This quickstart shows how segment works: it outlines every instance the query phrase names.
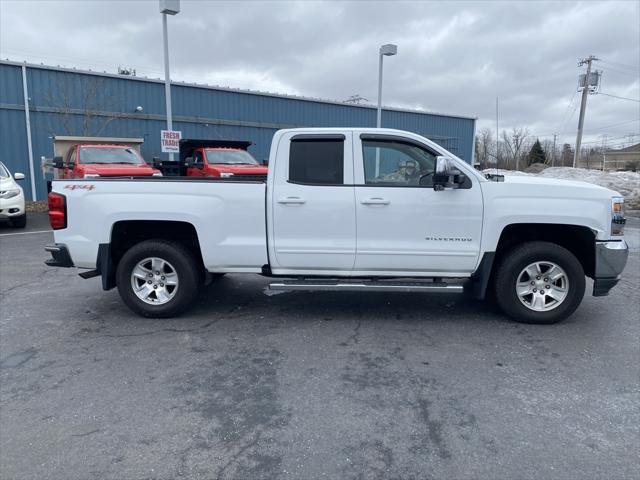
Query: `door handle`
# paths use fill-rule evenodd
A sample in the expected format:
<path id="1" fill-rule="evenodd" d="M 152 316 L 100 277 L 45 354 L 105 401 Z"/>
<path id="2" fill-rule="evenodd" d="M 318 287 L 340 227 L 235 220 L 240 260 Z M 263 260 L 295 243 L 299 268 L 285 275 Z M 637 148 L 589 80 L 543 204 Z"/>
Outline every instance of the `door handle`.
<path id="1" fill-rule="evenodd" d="M 366 205 L 389 205 L 390 201 L 386 199 L 379 197 L 375 197 L 373 198 L 369 198 L 361 200 L 361 204 Z"/>
<path id="2" fill-rule="evenodd" d="M 285 197 L 278 199 L 278 203 L 283 204 L 303 204 L 307 201 L 300 197 L 291 196 L 289 197 Z"/>

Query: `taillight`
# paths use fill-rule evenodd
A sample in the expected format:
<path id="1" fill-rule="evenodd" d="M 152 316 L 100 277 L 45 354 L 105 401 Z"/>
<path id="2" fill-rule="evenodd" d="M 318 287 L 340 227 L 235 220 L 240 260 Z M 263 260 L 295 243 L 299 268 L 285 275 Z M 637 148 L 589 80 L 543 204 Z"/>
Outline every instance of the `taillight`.
<path id="1" fill-rule="evenodd" d="M 51 227 L 55 230 L 59 229 L 63 229 L 67 227 L 66 208 L 66 196 L 53 192 L 48 194 L 49 218 Z"/>

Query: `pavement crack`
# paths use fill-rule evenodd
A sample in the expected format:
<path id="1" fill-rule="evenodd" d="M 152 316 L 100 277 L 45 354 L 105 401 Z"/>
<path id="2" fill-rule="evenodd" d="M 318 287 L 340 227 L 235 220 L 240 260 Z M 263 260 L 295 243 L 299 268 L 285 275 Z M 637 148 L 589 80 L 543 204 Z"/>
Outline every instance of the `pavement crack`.
<path id="1" fill-rule="evenodd" d="M 251 448 L 257 445 L 259 441 L 262 434 L 262 430 L 259 430 L 251 440 L 244 445 L 233 455 L 230 458 L 226 463 L 219 468 L 215 478 L 220 479 L 229 467 L 245 452 Z"/>
<path id="2" fill-rule="evenodd" d="M 164 332 L 181 333 L 185 333 L 204 330 L 208 328 L 219 321 L 219 319 L 217 319 L 196 327 L 184 329 L 174 328 L 164 328 L 156 330 L 145 332 L 126 334 L 107 334 L 99 335 L 99 337 L 119 338 L 134 337 L 148 336 Z"/>
<path id="3" fill-rule="evenodd" d="M 353 330 L 353 333 L 348 337 L 346 341 L 340 345 L 347 346 L 351 344 L 355 345 L 359 343 L 359 337 L 362 321 L 360 317 L 357 321 L 356 325 Z"/>
<path id="4" fill-rule="evenodd" d="M 83 437 L 91 435 L 96 433 L 101 432 L 101 429 L 96 429 L 94 430 L 80 434 L 73 434 L 70 436 L 75 437 Z"/>
<path id="5" fill-rule="evenodd" d="M 49 269 L 45 269 L 35 276 L 36 279 L 21 283 L 8 288 L 0 292 L 0 299 L 4 298 L 10 293 L 21 288 L 33 285 L 41 284 L 43 277 L 54 272 L 54 269 L 50 268 Z"/>

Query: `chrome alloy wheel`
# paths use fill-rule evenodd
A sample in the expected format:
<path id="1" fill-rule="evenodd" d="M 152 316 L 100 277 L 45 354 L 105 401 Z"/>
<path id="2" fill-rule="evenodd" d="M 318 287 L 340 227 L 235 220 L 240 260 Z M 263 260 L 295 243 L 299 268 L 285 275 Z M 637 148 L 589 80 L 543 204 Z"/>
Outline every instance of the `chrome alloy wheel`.
<path id="1" fill-rule="evenodd" d="M 175 269 L 170 263 L 163 259 L 156 257 L 142 259 L 133 269 L 131 275 L 131 285 L 134 292 L 138 298 L 146 303 L 153 305 L 161 305 L 170 301 L 175 295 L 178 289 L 179 281 L 177 273 Z"/>
<path id="2" fill-rule="evenodd" d="M 550 311 L 562 304 L 568 295 L 569 287 L 569 281 L 566 272 L 559 266 L 553 262 L 545 261 L 540 261 L 529 265 L 521 271 L 517 279 L 516 292 L 522 304 L 531 310 L 539 312 Z"/>

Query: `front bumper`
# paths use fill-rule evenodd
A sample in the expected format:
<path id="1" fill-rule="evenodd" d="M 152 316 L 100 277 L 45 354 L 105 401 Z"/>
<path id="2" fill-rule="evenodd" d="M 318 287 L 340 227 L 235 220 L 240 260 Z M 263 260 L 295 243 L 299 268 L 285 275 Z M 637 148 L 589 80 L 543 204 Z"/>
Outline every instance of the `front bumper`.
<path id="1" fill-rule="evenodd" d="M 54 243 L 56 244 L 52 244 L 46 245 L 45 250 L 51 253 L 52 258 L 45 261 L 46 265 L 54 267 L 74 267 L 73 262 L 69 253 L 67 246 L 64 244 Z"/>
<path id="2" fill-rule="evenodd" d="M 624 240 L 596 242 L 595 259 L 595 264 L 593 296 L 606 296 L 609 292 L 618 282 L 621 274 L 625 267 L 628 256 L 628 246 Z"/>
<path id="3" fill-rule="evenodd" d="M 5 219 L 23 215 L 25 214 L 25 204 L 24 197 L 22 193 L 16 196 L 9 199 L 0 199 L 0 218 Z"/>

